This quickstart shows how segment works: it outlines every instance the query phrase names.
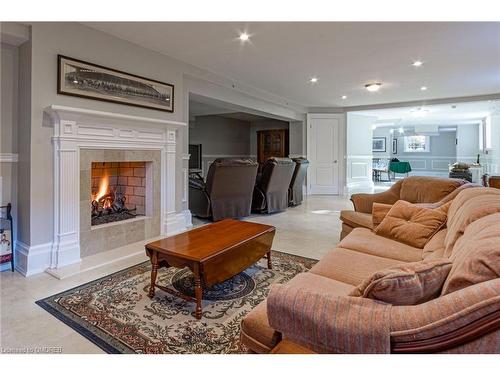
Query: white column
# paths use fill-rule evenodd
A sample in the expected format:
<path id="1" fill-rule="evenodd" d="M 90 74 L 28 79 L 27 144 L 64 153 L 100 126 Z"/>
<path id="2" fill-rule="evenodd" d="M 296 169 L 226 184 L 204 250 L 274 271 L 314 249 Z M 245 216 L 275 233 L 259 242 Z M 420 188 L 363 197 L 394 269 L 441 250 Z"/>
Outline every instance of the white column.
<path id="1" fill-rule="evenodd" d="M 79 199 L 80 185 L 79 150 L 76 141 L 66 141 L 60 138 L 54 140 L 54 172 L 55 176 L 54 197 L 54 239 L 51 260 L 51 268 L 59 268 L 63 266 L 75 263 L 80 261 L 79 229 L 80 207 Z M 62 132 L 67 134 L 72 132 L 76 125 L 73 121 L 60 121 L 60 128 Z"/>
<path id="2" fill-rule="evenodd" d="M 179 227 L 176 215 L 175 199 L 176 171 L 176 132 L 170 129 L 167 133 L 167 142 L 162 154 L 162 174 L 164 177 L 162 180 L 162 193 L 163 221 L 162 234 L 167 236 L 179 232 Z"/>

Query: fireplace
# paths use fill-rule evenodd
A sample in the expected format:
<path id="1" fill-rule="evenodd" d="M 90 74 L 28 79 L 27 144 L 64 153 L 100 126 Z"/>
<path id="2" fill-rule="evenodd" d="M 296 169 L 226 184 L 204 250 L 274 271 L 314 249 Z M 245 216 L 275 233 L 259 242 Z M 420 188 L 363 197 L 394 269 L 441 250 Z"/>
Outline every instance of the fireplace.
<path id="1" fill-rule="evenodd" d="M 142 161 L 136 162 L 91 162 L 91 195 L 90 199 L 91 209 L 91 226 L 126 220 L 145 215 L 146 211 L 147 190 L 147 163 Z"/>

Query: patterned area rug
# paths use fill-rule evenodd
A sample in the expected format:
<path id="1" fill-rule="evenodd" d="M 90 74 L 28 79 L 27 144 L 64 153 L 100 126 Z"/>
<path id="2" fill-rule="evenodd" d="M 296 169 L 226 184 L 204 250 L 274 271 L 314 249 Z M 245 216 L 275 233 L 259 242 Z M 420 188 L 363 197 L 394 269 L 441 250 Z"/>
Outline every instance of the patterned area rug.
<path id="1" fill-rule="evenodd" d="M 263 260 L 232 278 L 205 291 L 203 295 L 203 316 L 201 320 L 194 319 L 194 302 L 188 302 L 157 289 L 154 299 L 147 298 L 150 276 L 150 263 L 146 262 L 35 302 L 47 311 L 109 353 L 211 353 L 215 354 L 232 353 L 245 353 L 245 348 L 239 343 L 240 321 L 247 313 L 265 299 L 272 284 L 287 282 L 299 273 L 309 270 L 318 261 L 311 259 L 273 251 L 273 270 L 268 270 Z M 189 295 L 194 295 L 194 279 L 189 269 L 161 268 L 158 273 L 158 283 L 172 288 Z"/>

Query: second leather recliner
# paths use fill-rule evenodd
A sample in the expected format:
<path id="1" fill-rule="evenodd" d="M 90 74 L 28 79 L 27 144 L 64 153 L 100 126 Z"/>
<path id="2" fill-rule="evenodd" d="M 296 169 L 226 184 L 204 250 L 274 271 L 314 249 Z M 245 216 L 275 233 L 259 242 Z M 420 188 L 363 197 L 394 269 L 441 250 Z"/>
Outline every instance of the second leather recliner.
<path id="1" fill-rule="evenodd" d="M 286 210 L 288 206 L 288 191 L 295 166 L 295 164 L 290 158 L 270 158 L 263 164 L 262 173 L 258 175 L 253 194 L 252 206 L 252 210 L 259 213 L 271 213 Z"/>

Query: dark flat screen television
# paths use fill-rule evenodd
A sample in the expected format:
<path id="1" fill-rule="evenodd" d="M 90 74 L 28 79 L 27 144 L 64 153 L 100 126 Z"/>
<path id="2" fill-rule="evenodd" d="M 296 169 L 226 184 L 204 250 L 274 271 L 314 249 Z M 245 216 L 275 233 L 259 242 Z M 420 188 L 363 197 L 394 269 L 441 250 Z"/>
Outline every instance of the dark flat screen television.
<path id="1" fill-rule="evenodd" d="M 192 170 L 201 170 L 202 168 L 202 145 L 200 144 L 190 144 L 189 147 L 189 152 L 190 156 L 189 163 L 189 169 Z"/>

